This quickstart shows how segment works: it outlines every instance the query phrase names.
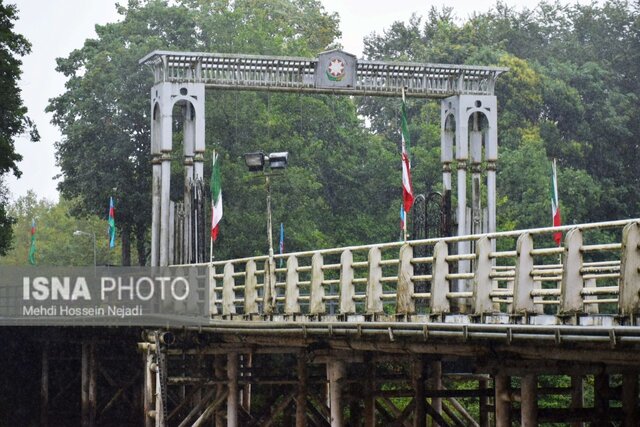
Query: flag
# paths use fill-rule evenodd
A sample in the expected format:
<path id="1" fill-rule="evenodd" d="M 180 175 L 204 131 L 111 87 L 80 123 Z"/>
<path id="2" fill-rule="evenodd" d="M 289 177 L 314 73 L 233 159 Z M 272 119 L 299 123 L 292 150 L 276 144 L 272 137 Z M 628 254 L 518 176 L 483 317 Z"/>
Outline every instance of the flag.
<path id="1" fill-rule="evenodd" d="M 36 252 L 36 226 L 35 219 L 32 219 L 31 230 L 31 241 L 28 259 L 29 264 L 34 265 L 36 265 L 36 260 L 35 256 Z"/>
<path id="2" fill-rule="evenodd" d="M 114 206 L 113 197 L 110 197 L 109 207 L 108 222 L 109 248 L 114 248 L 116 244 L 115 241 L 116 236 L 115 219 L 115 210 Z"/>
<path id="3" fill-rule="evenodd" d="M 284 227 L 282 222 L 280 225 L 280 232 L 279 249 L 279 253 L 281 256 L 284 252 Z M 280 258 L 280 268 L 282 268 L 283 264 L 283 258 Z"/>
<path id="4" fill-rule="evenodd" d="M 406 116 L 406 111 L 404 99 L 404 92 L 403 90 L 402 110 L 401 127 L 402 149 L 402 179 L 403 201 L 404 211 L 407 212 L 411 209 L 414 199 L 411 177 L 411 165 L 409 155 L 409 146 L 410 142 L 409 138 L 409 134 Z"/>
<path id="5" fill-rule="evenodd" d="M 405 229 L 405 220 L 406 216 L 403 205 L 401 205 L 400 210 L 400 229 L 403 230 Z"/>
<path id="6" fill-rule="evenodd" d="M 552 213 L 552 218 L 553 226 L 557 227 L 561 226 L 561 216 L 559 204 L 557 178 L 556 163 L 555 159 L 553 159 L 551 171 L 550 190 L 551 203 Z M 562 232 L 557 232 L 552 235 L 557 245 L 560 245 L 562 240 Z"/>
<path id="7" fill-rule="evenodd" d="M 211 238 L 216 242 L 219 232 L 219 224 L 223 215 L 221 184 L 220 162 L 217 155 L 214 150 L 213 157 L 213 162 L 210 185 L 212 206 Z"/>

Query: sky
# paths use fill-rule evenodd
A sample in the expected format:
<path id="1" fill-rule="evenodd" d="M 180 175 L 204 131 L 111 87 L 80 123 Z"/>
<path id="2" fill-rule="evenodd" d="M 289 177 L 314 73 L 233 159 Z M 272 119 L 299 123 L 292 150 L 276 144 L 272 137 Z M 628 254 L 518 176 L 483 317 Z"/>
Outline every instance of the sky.
<path id="1" fill-rule="evenodd" d="M 5 175 L 5 181 L 14 200 L 32 190 L 41 198 L 58 201 L 58 194 L 54 177 L 61 172 L 55 163 L 54 143 L 61 138 L 58 128 L 50 123 L 52 116 L 44 111 L 50 99 L 64 92 L 65 77 L 55 71 L 57 57 L 66 57 L 73 50 L 81 47 L 86 39 L 95 37 L 95 25 L 116 21 L 120 18 L 115 9 L 115 0 L 5 0 L 5 3 L 15 3 L 19 10 L 19 19 L 15 24 L 15 31 L 25 36 L 32 44 L 32 53 L 23 58 L 23 74 L 20 82 L 23 102 L 29 111 L 28 115 L 35 123 L 41 135 L 41 142 L 31 143 L 26 135 L 15 139 L 16 150 L 24 157 L 19 166 L 23 174 L 19 180 L 10 175 Z M 432 6 L 442 8 L 445 2 L 441 0 L 397 0 L 393 3 L 386 0 L 320 0 L 328 12 L 337 12 L 340 17 L 342 36 L 341 43 L 346 51 L 362 57 L 363 37 L 375 33 L 381 34 L 396 21 L 408 21 L 412 14 L 425 15 Z M 460 19 L 466 19 L 475 11 L 483 12 L 491 8 L 496 0 L 449 0 L 445 3 L 454 9 L 455 15 Z M 533 4 L 526 0 L 506 0 L 508 4 L 520 7 Z M 119 0 L 125 5 L 127 0 Z"/>

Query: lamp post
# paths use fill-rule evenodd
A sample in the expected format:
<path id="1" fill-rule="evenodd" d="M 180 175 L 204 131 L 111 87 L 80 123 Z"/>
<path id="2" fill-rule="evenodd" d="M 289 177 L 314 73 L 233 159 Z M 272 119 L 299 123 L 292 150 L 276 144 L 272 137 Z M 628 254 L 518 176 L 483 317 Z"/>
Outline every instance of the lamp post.
<path id="1" fill-rule="evenodd" d="M 272 227 L 271 194 L 270 178 L 273 174 L 269 172 L 276 170 L 282 170 L 286 168 L 288 161 L 288 152 L 281 152 L 266 154 L 260 151 L 258 152 L 248 153 L 244 155 L 246 164 L 250 172 L 261 172 L 265 178 L 266 189 L 267 219 L 267 230 L 269 250 L 269 257 L 272 258 L 274 254 L 273 246 Z"/>
<path id="2" fill-rule="evenodd" d="M 279 152 L 266 154 L 262 151 L 244 154 L 245 162 L 250 172 L 257 172 L 262 173 L 265 178 L 266 196 L 267 224 L 267 238 L 269 247 L 267 264 L 265 270 L 264 304 L 263 309 L 265 314 L 271 314 L 275 305 L 276 292 L 275 287 L 275 269 L 272 228 L 271 193 L 270 181 L 271 171 L 276 170 L 282 170 L 286 168 L 288 161 L 288 152 Z"/>
<path id="3" fill-rule="evenodd" d="M 72 234 L 75 236 L 87 236 L 92 237 L 93 245 L 94 270 L 94 275 L 95 273 L 97 268 L 96 247 L 96 238 L 95 233 L 91 233 L 79 230 L 77 230 Z"/>

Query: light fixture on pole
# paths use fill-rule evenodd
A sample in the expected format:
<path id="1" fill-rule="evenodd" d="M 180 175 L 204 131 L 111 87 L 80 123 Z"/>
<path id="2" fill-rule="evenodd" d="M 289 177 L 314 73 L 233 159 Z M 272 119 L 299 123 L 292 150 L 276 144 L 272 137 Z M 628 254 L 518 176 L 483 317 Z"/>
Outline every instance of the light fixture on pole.
<path id="1" fill-rule="evenodd" d="M 271 170 L 281 170 L 285 169 L 288 163 L 288 152 L 279 152 L 267 154 L 261 151 L 248 153 L 244 155 L 246 165 L 251 172 L 262 172 L 265 178 L 267 198 L 267 228 L 269 251 L 269 257 L 272 258 L 274 254 L 273 246 L 272 227 L 271 196 L 270 180 Z"/>
<path id="2" fill-rule="evenodd" d="M 93 245 L 94 270 L 94 274 L 96 271 L 97 266 L 96 249 L 96 238 L 95 233 L 91 233 L 79 230 L 75 230 L 73 234 L 75 236 L 85 236 L 92 237 Z"/>
<path id="3" fill-rule="evenodd" d="M 265 314 L 271 314 L 275 305 L 276 292 L 275 287 L 275 268 L 272 229 L 271 193 L 270 178 L 272 170 L 282 170 L 286 168 L 288 161 L 288 152 L 279 152 L 268 154 L 261 151 L 257 152 L 244 154 L 246 164 L 250 172 L 261 172 L 265 178 L 266 196 L 267 224 L 267 232 L 269 251 L 268 260 L 265 275 L 265 288 L 263 299 L 264 303 L 263 308 Z"/>

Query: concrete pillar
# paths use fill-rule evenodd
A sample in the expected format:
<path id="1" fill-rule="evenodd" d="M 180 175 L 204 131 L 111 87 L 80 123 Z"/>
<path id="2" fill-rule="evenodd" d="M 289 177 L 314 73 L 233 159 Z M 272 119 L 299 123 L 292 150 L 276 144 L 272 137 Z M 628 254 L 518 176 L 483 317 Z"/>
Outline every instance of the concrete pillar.
<path id="1" fill-rule="evenodd" d="M 495 375 L 494 379 L 495 399 L 494 397 L 495 409 L 495 427 L 511 427 L 511 419 L 510 412 L 511 406 L 509 398 L 510 381 L 510 377 L 502 373 Z"/>
<path id="2" fill-rule="evenodd" d="M 151 266 L 159 266 L 160 226 L 160 212 L 161 198 L 160 194 L 161 188 L 161 160 L 160 155 L 154 154 L 152 158 L 152 217 L 151 240 Z"/>
<path id="3" fill-rule="evenodd" d="M 160 255 L 159 266 L 167 266 L 169 263 L 169 244 L 170 222 L 170 168 L 171 152 L 164 152 L 161 157 L 160 200 Z"/>
<path id="4" fill-rule="evenodd" d="M 538 420 L 537 389 L 537 376 L 534 374 L 527 374 L 521 378 L 521 427 L 533 427 L 537 426 Z"/>
<path id="5" fill-rule="evenodd" d="M 81 344 L 81 427 L 91 427 L 95 426 L 96 410 L 96 385 L 97 369 L 95 357 L 95 351 L 94 344 L 86 341 Z"/>
<path id="6" fill-rule="evenodd" d="M 329 383 L 329 399 L 331 419 L 331 427 L 341 427 L 344 425 L 343 412 L 343 386 L 342 382 L 346 375 L 346 365 L 344 361 L 333 358 L 331 358 L 327 365 L 327 371 Z"/>
<path id="7" fill-rule="evenodd" d="M 490 233 L 496 232 L 496 163 L 493 161 L 488 161 L 486 166 L 487 182 L 487 204 L 488 228 L 487 232 Z M 495 247 L 495 240 L 494 245 Z"/>
<path id="8" fill-rule="evenodd" d="M 227 358 L 227 373 L 228 385 L 227 408 L 227 427 L 238 427 L 238 408 L 239 400 L 238 377 L 238 353 L 228 353 Z"/>

